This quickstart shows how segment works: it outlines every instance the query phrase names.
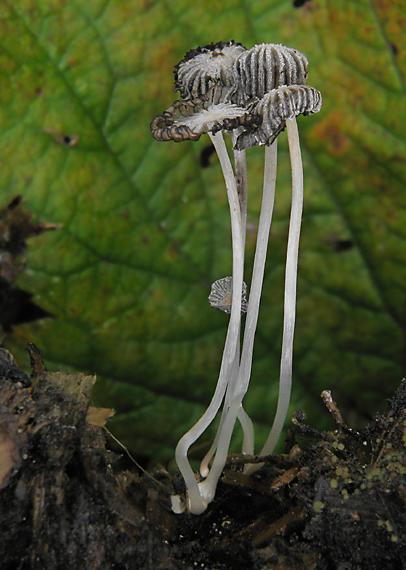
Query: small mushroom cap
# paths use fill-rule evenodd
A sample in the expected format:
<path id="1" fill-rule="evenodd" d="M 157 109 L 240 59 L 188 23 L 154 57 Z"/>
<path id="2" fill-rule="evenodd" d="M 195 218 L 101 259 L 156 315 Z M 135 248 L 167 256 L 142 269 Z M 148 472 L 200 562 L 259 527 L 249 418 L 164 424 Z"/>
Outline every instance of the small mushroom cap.
<path id="1" fill-rule="evenodd" d="M 236 98 L 234 102 L 240 104 L 254 97 L 260 99 L 272 90 L 279 87 L 306 83 L 308 72 L 308 61 L 305 55 L 295 49 L 278 44 L 259 44 L 239 55 L 234 63 L 236 82 Z"/>
<path id="2" fill-rule="evenodd" d="M 246 48 L 240 44 L 233 41 L 227 42 L 219 42 L 211 44 L 191 50 L 185 55 L 184 59 L 175 66 L 175 90 L 180 91 L 182 99 L 199 97 L 202 95 L 207 95 L 210 91 L 215 94 L 219 91 L 223 94 L 221 101 L 225 101 L 227 95 L 230 91 L 230 87 L 234 87 L 235 83 L 235 79 L 233 76 L 233 64 L 237 56 L 245 52 Z M 223 93 L 223 87 L 229 87 Z M 219 102 L 219 99 L 213 102 Z"/>
<path id="3" fill-rule="evenodd" d="M 232 298 L 233 290 L 233 277 L 226 277 L 214 282 L 211 288 L 211 292 L 208 298 L 210 303 L 211 307 L 221 310 L 229 314 L 231 313 Z M 248 303 L 246 298 L 247 292 L 247 286 L 245 282 L 243 282 L 241 306 L 241 313 L 247 313 Z"/>
<path id="4" fill-rule="evenodd" d="M 221 103 L 217 105 L 207 105 L 207 101 L 201 97 L 197 99 L 184 101 L 177 101 L 161 115 L 157 116 L 151 123 L 151 130 L 155 139 L 159 141 L 167 141 L 172 140 L 176 142 L 180 142 L 186 140 L 198 140 L 202 134 L 210 132 L 216 133 L 221 130 L 232 130 L 240 126 L 246 126 L 253 127 L 258 126 L 262 119 L 254 113 L 248 113 L 246 108 L 229 103 Z"/>
<path id="5" fill-rule="evenodd" d="M 283 87 L 275 89 L 268 93 L 259 101 L 248 106 L 248 110 L 252 112 L 255 116 L 260 116 L 262 120 L 259 126 L 255 128 L 247 128 L 241 133 L 236 142 L 235 147 L 238 150 L 259 146 L 271 144 L 275 139 L 285 128 L 287 119 L 291 119 L 301 114 L 306 115 L 314 114 L 320 111 L 322 103 L 322 97 L 320 92 L 311 86 L 299 85 Z"/>

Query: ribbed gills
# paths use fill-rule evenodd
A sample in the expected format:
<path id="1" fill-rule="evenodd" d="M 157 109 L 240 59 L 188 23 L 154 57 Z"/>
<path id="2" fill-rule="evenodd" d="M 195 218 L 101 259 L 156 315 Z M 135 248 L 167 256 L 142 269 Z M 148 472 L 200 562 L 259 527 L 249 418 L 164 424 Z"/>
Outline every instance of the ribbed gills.
<path id="1" fill-rule="evenodd" d="M 234 64 L 236 83 L 237 100 L 239 104 L 253 97 L 261 98 L 273 89 L 286 85 L 305 84 L 308 72 L 308 60 L 302 53 L 294 49 L 278 44 L 260 44 L 239 55 Z"/>
<path id="2" fill-rule="evenodd" d="M 314 114 L 320 111 L 322 100 L 321 93 L 312 87 L 303 85 L 294 85 L 287 87 L 281 87 L 274 89 L 263 97 L 259 102 L 251 104 L 248 108 L 251 115 L 262 117 L 262 122 L 257 128 L 242 133 L 236 143 L 236 149 L 240 150 L 254 146 L 260 146 L 266 144 L 271 144 L 273 141 L 285 127 L 286 120 L 292 118 L 301 114 L 308 115 Z"/>

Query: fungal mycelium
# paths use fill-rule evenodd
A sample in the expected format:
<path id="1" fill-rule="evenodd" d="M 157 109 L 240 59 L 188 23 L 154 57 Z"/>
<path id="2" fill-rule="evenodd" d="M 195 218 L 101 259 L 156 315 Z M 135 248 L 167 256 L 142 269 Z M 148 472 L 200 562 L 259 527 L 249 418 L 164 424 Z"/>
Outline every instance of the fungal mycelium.
<path id="1" fill-rule="evenodd" d="M 211 306 L 231 313 L 217 386 L 211 402 L 202 417 L 180 440 L 175 451 L 177 464 L 186 484 L 188 498 L 173 497 L 172 505 L 174 512 L 182 512 L 186 506 L 192 514 L 201 514 L 214 498 L 217 484 L 225 464 L 232 434 L 236 420 L 240 421 L 244 434 L 242 453 L 254 454 L 254 432 L 252 423 L 241 404 L 247 391 L 251 373 L 253 352 L 275 194 L 277 155 L 277 136 L 287 127 L 292 175 L 292 200 L 285 274 L 284 317 L 278 405 L 272 429 L 260 455 L 271 454 L 280 436 L 286 416 L 291 395 L 293 347 L 296 305 L 298 251 L 303 203 L 303 171 L 296 117 L 301 114 L 310 115 L 320 111 L 322 101 L 320 92 L 306 84 L 308 69 L 308 59 L 297 50 L 277 44 L 260 44 L 248 50 L 240 44 L 230 41 L 215 43 L 189 51 L 181 62 L 175 66 L 175 88 L 182 97 L 151 122 L 151 130 L 155 140 L 179 142 L 198 139 L 204 134 L 208 134 L 216 150 L 224 176 L 230 209 L 233 259 L 232 276 L 214 282 L 209 299 Z M 265 159 L 263 193 L 253 270 L 248 303 L 245 296 L 247 287 L 243 281 L 247 202 L 247 185 L 246 150 L 254 146 L 265 146 Z M 223 408 L 216 438 L 201 464 L 199 482 L 193 472 L 187 457 L 188 450 L 215 418 L 222 404 Z M 231 133 L 234 157 L 234 170 L 223 137 L 223 131 Z M 247 312 L 243 337 L 241 342 L 241 312 Z M 246 475 L 259 468 L 259 464 L 246 467 Z"/>

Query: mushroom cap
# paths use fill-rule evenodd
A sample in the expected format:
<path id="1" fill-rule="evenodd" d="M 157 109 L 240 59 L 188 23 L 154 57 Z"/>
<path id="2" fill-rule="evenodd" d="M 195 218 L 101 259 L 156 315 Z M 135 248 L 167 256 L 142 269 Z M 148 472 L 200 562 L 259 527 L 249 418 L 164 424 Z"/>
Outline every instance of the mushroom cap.
<path id="1" fill-rule="evenodd" d="M 322 97 L 320 92 L 311 86 L 301 85 L 293 85 L 274 89 L 265 95 L 262 99 L 247 106 L 247 111 L 251 112 L 254 116 L 263 118 L 258 127 L 247 127 L 239 136 L 234 147 L 238 150 L 259 146 L 271 144 L 280 133 L 284 130 L 287 119 L 291 119 L 301 114 L 306 115 L 314 114 L 320 111 L 322 103 Z"/>
<path id="2" fill-rule="evenodd" d="M 306 84 L 308 72 L 308 60 L 304 54 L 295 49 L 278 44 L 269 43 L 256 45 L 238 56 L 234 63 L 234 71 L 236 79 L 236 94 L 237 98 L 234 102 L 240 104 L 254 97 L 261 99 L 273 89 L 286 85 Z"/>
<path id="3" fill-rule="evenodd" d="M 211 291 L 208 299 L 212 308 L 215 308 L 223 311 L 230 315 L 231 311 L 233 288 L 233 277 L 226 277 L 216 281 L 212 284 Z M 248 307 L 248 302 L 246 297 L 247 291 L 247 284 L 243 281 L 241 305 L 241 312 L 246 314 Z"/>
<path id="4" fill-rule="evenodd" d="M 215 133 L 221 130 L 232 130 L 240 126 L 253 128 L 259 125 L 262 119 L 253 112 L 248 113 L 246 108 L 229 103 L 211 104 L 204 98 L 198 98 L 193 100 L 177 101 L 161 115 L 157 116 L 151 123 L 151 130 L 155 139 L 159 141 L 167 141 L 172 140 L 176 142 L 187 140 L 198 140 L 202 134 L 210 132 Z"/>
<path id="5" fill-rule="evenodd" d="M 206 46 L 197 48 L 189 51 L 185 56 L 175 67 L 175 90 L 180 91 L 182 99 L 194 98 L 206 95 L 211 91 L 212 96 L 217 94 L 217 100 L 213 102 L 225 101 L 230 91 L 235 85 L 235 79 L 233 76 L 233 64 L 236 58 L 247 50 L 243 45 L 233 41 L 212 43 Z"/>

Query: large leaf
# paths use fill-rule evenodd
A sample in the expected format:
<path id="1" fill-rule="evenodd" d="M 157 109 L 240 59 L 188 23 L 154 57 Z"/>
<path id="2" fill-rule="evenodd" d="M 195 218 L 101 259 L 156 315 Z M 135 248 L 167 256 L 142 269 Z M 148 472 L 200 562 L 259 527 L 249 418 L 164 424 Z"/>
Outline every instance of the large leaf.
<path id="1" fill-rule="evenodd" d="M 291 1 L 261 0 L 248 4 L 239 0 L 159 1 L 111 1 L 3 0 L 0 4 L 0 182 L 4 202 L 20 192 L 39 220 L 64 224 L 61 230 L 31 243 L 27 270 L 18 285 L 36 294 L 33 300 L 57 317 L 17 328 L 7 343 L 22 364 L 24 342 L 37 343 L 50 367 L 64 367 L 98 374 L 96 396 L 101 404 L 116 407 L 117 414 L 111 429 L 137 453 L 157 458 L 172 457 L 174 443 L 201 414 L 214 392 L 228 317 L 210 308 L 207 301 L 211 282 L 231 273 L 230 229 L 224 185 L 217 160 L 212 156 L 207 167 L 202 166 L 209 139 L 179 144 L 153 142 L 148 122 L 174 101 L 172 68 L 190 47 L 233 38 L 249 46 L 262 42 L 280 42 L 305 52 L 310 62 L 309 84 L 323 91 L 322 113 L 299 119 L 305 169 L 305 204 L 300 259 L 292 409 L 303 408 L 314 421 L 319 416 L 320 390 L 330 388 L 342 405 L 361 414 L 372 413 L 403 375 L 406 314 L 406 249 L 405 136 L 406 10 L 402 2 L 383 0 L 313 0 L 296 9 Z M 290 200 L 290 171 L 285 135 L 281 135 L 275 212 L 252 377 L 246 404 L 263 438 L 272 420 L 278 391 L 284 268 Z M 247 281 L 251 270 L 260 199 L 263 151 L 257 148 L 249 152 L 249 217 Z"/>

